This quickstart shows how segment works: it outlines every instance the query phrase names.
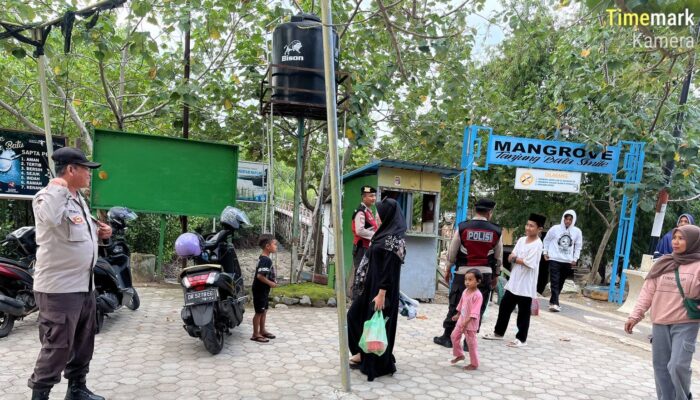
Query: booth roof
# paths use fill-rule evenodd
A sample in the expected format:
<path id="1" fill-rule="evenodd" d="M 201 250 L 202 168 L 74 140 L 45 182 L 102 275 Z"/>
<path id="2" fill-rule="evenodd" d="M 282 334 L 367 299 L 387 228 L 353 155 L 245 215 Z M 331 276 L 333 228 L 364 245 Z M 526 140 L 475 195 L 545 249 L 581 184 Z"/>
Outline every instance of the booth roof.
<path id="1" fill-rule="evenodd" d="M 374 174 L 382 167 L 419 171 L 438 174 L 445 178 L 451 178 L 459 175 L 462 171 L 459 169 L 435 165 L 418 163 L 385 158 L 380 160 L 374 161 L 364 166 L 350 172 L 342 176 L 343 183 L 344 182 L 349 179 Z"/>

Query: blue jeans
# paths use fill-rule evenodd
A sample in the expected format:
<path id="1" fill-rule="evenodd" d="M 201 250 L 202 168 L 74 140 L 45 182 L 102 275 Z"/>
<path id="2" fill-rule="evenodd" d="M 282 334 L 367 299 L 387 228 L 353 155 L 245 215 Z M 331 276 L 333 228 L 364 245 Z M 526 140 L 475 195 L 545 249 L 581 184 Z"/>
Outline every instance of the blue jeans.
<path id="1" fill-rule="evenodd" d="M 652 354 L 657 396 L 659 400 L 685 400 L 690 399 L 691 363 L 700 324 L 693 322 L 668 325 L 653 324 L 652 335 Z"/>

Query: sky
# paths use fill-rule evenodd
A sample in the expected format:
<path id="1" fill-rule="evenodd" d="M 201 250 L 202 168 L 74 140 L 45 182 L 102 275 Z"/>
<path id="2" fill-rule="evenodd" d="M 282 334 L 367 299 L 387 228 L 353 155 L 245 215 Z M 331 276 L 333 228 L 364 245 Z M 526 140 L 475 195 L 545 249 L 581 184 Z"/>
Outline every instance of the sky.
<path id="1" fill-rule="evenodd" d="M 487 50 L 492 47 L 498 45 L 505 37 L 506 32 L 502 28 L 497 25 L 491 23 L 487 20 L 497 13 L 503 10 L 499 0 L 486 0 L 484 9 L 479 13 L 470 15 L 467 19 L 468 24 L 477 28 L 477 35 L 475 39 L 475 45 L 472 54 L 472 59 L 487 57 Z"/>

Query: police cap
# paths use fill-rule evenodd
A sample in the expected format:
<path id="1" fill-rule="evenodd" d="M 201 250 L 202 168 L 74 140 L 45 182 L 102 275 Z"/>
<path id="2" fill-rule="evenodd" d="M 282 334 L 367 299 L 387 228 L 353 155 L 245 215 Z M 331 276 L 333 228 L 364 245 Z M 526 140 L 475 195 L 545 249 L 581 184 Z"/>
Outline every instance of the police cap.
<path id="1" fill-rule="evenodd" d="M 496 204 L 494 200 L 483 198 L 477 201 L 475 205 L 475 210 L 478 211 L 485 212 L 490 211 L 494 208 Z"/>
<path id="2" fill-rule="evenodd" d="M 377 192 L 375 188 L 371 186 L 362 186 L 361 189 L 361 194 L 370 194 L 375 193 Z"/>
<path id="3" fill-rule="evenodd" d="M 76 148 L 70 147 L 63 147 L 53 152 L 52 159 L 58 164 L 62 165 L 75 164 L 84 166 L 93 169 L 98 168 L 102 165 L 99 163 L 89 161 L 85 155 L 82 151 Z"/>

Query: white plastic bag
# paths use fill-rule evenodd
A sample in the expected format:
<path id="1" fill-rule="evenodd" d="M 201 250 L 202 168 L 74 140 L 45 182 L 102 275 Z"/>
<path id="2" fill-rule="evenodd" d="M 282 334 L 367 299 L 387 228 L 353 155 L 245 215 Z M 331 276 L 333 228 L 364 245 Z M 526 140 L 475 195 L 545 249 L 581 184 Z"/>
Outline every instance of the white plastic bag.
<path id="1" fill-rule="evenodd" d="M 402 292 L 400 292 L 399 303 L 399 310 L 401 315 L 407 317 L 409 321 L 417 316 L 417 310 L 419 303 L 415 300 L 409 297 Z"/>

